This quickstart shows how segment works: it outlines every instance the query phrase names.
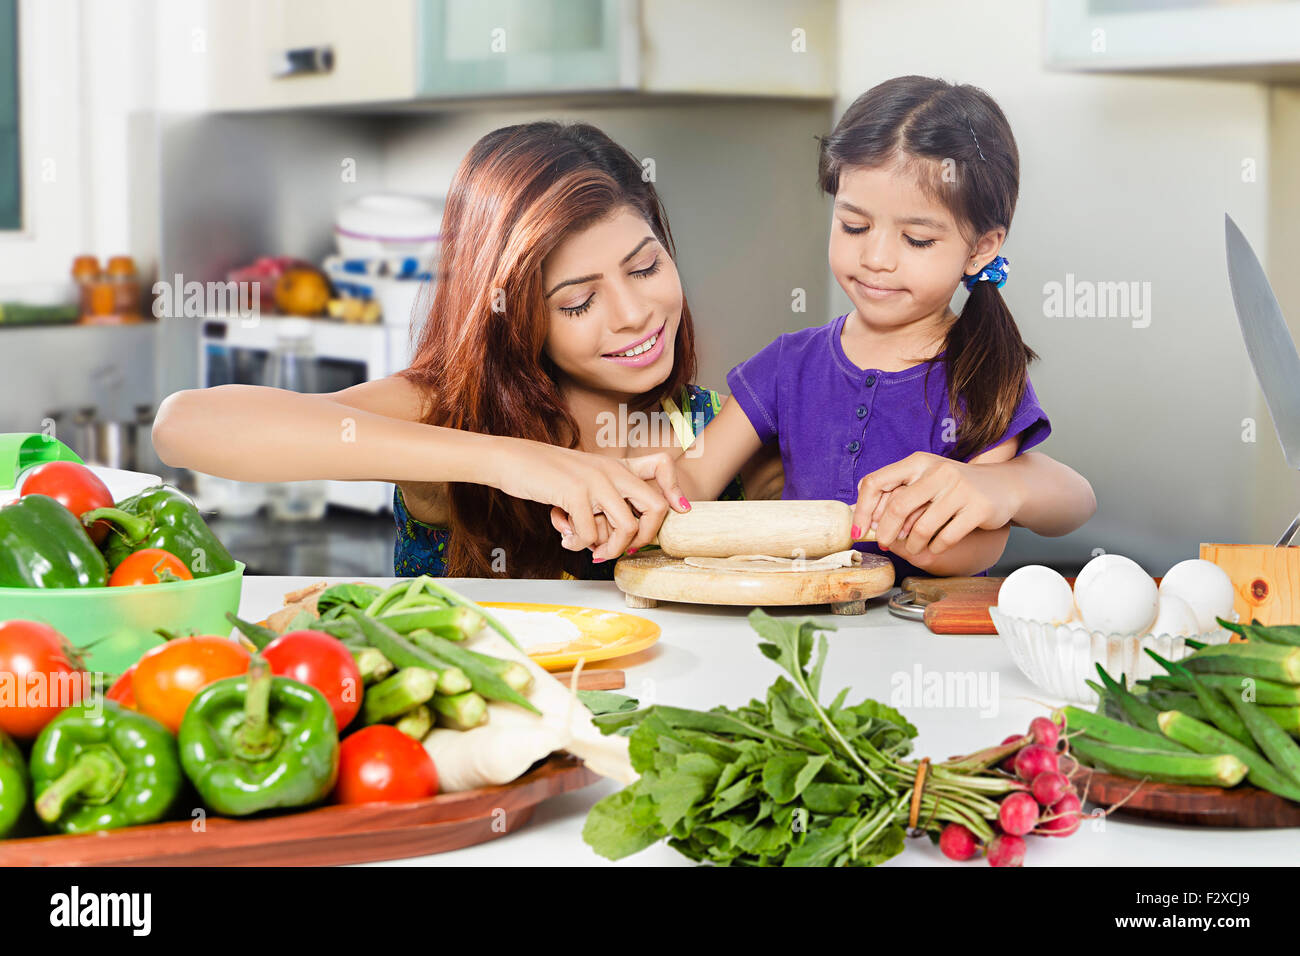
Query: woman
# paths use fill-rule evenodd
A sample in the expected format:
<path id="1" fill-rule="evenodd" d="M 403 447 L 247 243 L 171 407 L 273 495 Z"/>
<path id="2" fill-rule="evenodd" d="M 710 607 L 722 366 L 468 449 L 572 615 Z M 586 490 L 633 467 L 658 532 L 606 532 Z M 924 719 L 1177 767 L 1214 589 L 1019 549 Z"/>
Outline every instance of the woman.
<path id="1" fill-rule="evenodd" d="M 695 369 L 693 327 L 673 257 L 671 234 L 658 196 L 636 159 L 591 125 L 537 122 L 495 130 L 475 144 L 453 178 L 444 215 L 439 281 L 409 370 L 327 395 L 307 395 L 254 386 L 229 385 L 174 393 L 161 405 L 153 432 L 154 448 L 166 464 L 250 482 L 323 478 L 396 482 L 396 574 L 612 578 L 613 558 L 649 543 L 667 508 L 688 510 L 664 450 L 687 447 L 722 405 L 716 393 L 690 385 Z M 722 497 L 779 495 L 779 462 L 772 447 L 755 456 Z M 548 505 L 573 517 L 570 532 L 557 541 Z M 668 418 L 671 429 L 625 427 Z"/>

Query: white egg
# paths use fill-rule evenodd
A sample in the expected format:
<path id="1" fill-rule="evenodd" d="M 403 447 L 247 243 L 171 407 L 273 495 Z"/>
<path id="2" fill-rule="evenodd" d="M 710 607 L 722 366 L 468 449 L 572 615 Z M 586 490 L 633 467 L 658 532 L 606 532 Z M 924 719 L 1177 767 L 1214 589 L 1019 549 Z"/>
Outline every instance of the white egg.
<path id="1" fill-rule="evenodd" d="M 1176 595 L 1162 591 L 1159 596 L 1157 617 L 1149 629 L 1151 633 L 1158 636 L 1165 634 L 1176 636 L 1192 637 L 1201 632 L 1196 613 L 1188 603 Z"/>
<path id="2" fill-rule="evenodd" d="M 1057 624 L 1070 620 L 1073 614 L 1073 597 L 1069 584 L 1061 574 L 1049 567 L 1038 565 L 1027 565 L 1018 569 L 1008 576 L 999 589 L 998 598 L 998 607 L 1001 612 L 1012 617 Z"/>
<path id="3" fill-rule="evenodd" d="M 1220 629 L 1220 625 L 1214 620 L 1216 616 L 1231 620 L 1234 604 L 1234 589 L 1229 575 L 1220 567 L 1212 562 L 1200 559 L 1188 559 L 1175 564 L 1163 577 L 1160 587 L 1160 594 L 1173 594 L 1187 603 L 1196 615 L 1199 632 L 1203 633 Z"/>
<path id="4" fill-rule="evenodd" d="M 1145 634 L 1156 617 L 1158 606 L 1158 590 L 1153 579 L 1139 567 L 1117 564 L 1096 575 L 1089 584 L 1084 594 L 1076 599 L 1085 625 L 1090 629 L 1109 634 Z"/>
<path id="5" fill-rule="evenodd" d="M 1076 605 L 1079 605 L 1080 598 L 1087 590 L 1092 581 L 1102 572 L 1111 568 L 1119 566 L 1141 569 L 1141 566 L 1131 559 L 1122 555 L 1116 554 L 1104 553 L 1092 559 L 1084 566 L 1076 577 L 1074 584 L 1074 598 Z"/>

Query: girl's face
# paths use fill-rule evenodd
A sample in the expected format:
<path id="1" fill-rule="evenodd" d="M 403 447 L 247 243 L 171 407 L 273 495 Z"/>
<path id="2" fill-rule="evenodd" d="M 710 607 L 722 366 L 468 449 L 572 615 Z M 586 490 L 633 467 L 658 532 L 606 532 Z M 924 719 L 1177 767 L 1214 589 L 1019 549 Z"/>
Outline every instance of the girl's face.
<path id="1" fill-rule="evenodd" d="M 676 266 L 643 217 L 630 207 L 622 207 L 605 219 L 564 239 L 546 259 L 542 269 L 543 290 L 551 322 L 545 349 L 558 368 L 577 384 L 589 389 L 622 394 L 644 394 L 668 379 L 673 367 L 675 338 L 682 312 L 683 294 Z"/>
<path id="2" fill-rule="evenodd" d="M 874 326 L 903 326 L 927 317 L 942 317 L 964 272 L 974 274 L 994 257 L 1001 245 L 1002 231 L 982 236 L 974 247 L 963 237 L 951 212 L 925 194 L 910 175 L 892 167 L 876 168 L 848 167 L 840 175 L 829 245 L 829 262 L 836 279 L 861 315 Z"/>

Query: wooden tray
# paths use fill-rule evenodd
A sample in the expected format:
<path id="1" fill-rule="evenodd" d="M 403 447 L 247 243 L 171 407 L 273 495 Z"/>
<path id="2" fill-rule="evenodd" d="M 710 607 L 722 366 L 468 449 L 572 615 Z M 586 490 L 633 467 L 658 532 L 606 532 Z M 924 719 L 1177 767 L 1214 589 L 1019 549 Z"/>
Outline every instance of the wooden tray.
<path id="1" fill-rule="evenodd" d="M 600 778 L 572 756 L 557 753 L 511 784 L 437 796 L 418 801 L 322 807 L 314 810 L 242 821 L 209 816 L 202 831 L 196 832 L 191 821 L 170 822 L 83 835 L 60 835 L 0 841 L 0 866 L 107 866 L 130 865 L 192 866 L 250 866 L 339 865 L 428 855 L 475 845 L 512 833 L 528 823 L 537 804 L 553 796 L 586 787 Z"/>
<path id="2" fill-rule="evenodd" d="M 831 605 L 833 613 L 860 614 L 865 611 L 865 601 L 885 593 L 893 587 L 894 573 L 892 562 L 884 556 L 864 554 L 862 566 L 790 573 L 747 572 L 694 567 L 661 553 L 620 557 L 615 569 L 615 580 L 629 606 L 640 608 L 654 607 L 660 601 L 721 605 L 766 606 Z"/>
<path id="3" fill-rule="evenodd" d="M 1086 791 L 1088 802 L 1108 808 L 1133 794 L 1116 812 L 1146 819 L 1186 825 L 1243 828 L 1300 827 L 1300 805 L 1252 786 L 1242 786 L 1230 789 L 1137 781 L 1079 766 L 1071 776 L 1081 795 Z"/>

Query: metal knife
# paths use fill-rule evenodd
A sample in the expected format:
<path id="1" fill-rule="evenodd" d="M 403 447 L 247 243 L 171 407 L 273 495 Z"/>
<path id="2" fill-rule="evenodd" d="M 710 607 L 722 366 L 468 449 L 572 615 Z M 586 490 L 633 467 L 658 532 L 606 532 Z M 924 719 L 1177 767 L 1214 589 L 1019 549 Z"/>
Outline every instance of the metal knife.
<path id="1" fill-rule="evenodd" d="M 1265 272 L 1252 248 L 1230 215 L 1225 215 L 1225 232 L 1228 273 L 1234 305 L 1250 359 L 1263 393 L 1288 465 L 1294 469 L 1300 469 L 1300 357 Z M 1277 547 L 1287 546 L 1300 528 L 1299 513 L 1278 542 Z"/>

